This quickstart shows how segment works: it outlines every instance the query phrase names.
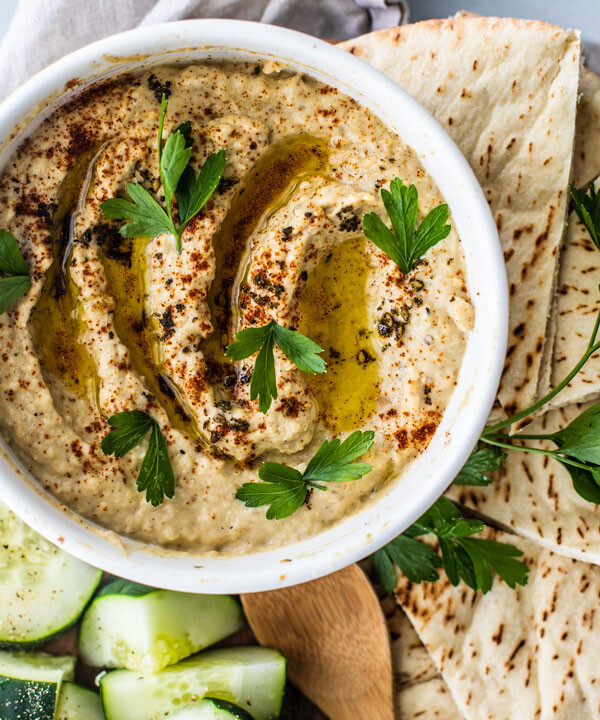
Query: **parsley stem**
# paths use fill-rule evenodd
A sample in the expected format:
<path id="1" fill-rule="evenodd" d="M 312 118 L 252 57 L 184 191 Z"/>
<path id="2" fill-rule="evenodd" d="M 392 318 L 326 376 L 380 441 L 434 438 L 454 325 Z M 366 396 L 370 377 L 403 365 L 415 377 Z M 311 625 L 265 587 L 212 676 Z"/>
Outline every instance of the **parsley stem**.
<path id="1" fill-rule="evenodd" d="M 321 485 L 313 482 L 311 481 L 306 481 L 307 488 L 308 487 L 310 487 L 316 489 L 323 490 L 323 491 L 327 490 L 326 486 Z"/>
<path id="2" fill-rule="evenodd" d="M 589 466 L 559 454 L 555 451 L 542 449 L 543 448 L 533 448 L 525 446 L 516 445 L 511 443 L 499 441 L 488 436 L 482 437 L 481 440 L 486 443 L 498 447 L 511 450 L 517 450 L 525 452 L 545 455 L 553 458 L 561 463 L 570 465 L 589 471 L 590 467 Z"/>
<path id="3" fill-rule="evenodd" d="M 600 312 L 598 312 L 595 323 L 593 331 L 588 344 L 588 350 L 591 349 L 595 342 L 600 326 Z"/>
<path id="4" fill-rule="evenodd" d="M 595 342 L 600 326 L 600 311 L 597 316 L 594 328 L 587 349 L 578 362 L 559 384 L 531 406 L 485 429 L 482 434 L 482 440 L 486 440 L 489 436 L 494 434 L 498 431 L 519 421 L 531 415 L 564 389 L 578 373 L 593 354 L 595 354 L 600 348 L 600 342 Z"/>
<path id="5" fill-rule="evenodd" d="M 163 139 L 164 121 L 168 103 L 164 93 L 161 98 L 161 109 L 159 119 L 157 148 L 158 154 L 158 160 L 159 174 L 163 188 L 166 184 L 162 167 Z M 167 204 L 167 212 L 171 227 L 171 230 L 175 238 L 178 253 L 181 253 L 181 232 L 183 228 L 178 230 L 173 220 L 172 211 L 172 202 Z"/>

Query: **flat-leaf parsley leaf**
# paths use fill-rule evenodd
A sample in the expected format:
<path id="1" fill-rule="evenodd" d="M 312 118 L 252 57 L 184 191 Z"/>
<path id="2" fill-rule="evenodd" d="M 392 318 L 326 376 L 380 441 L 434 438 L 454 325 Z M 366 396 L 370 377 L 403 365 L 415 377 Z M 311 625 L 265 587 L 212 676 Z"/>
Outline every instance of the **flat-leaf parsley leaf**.
<path id="1" fill-rule="evenodd" d="M 282 519 L 294 513 L 306 500 L 309 488 L 326 490 L 323 482 L 344 482 L 358 479 L 373 469 L 369 464 L 352 462 L 366 453 L 372 446 L 374 439 L 374 431 L 355 431 L 342 442 L 337 438 L 324 441 L 307 466 L 303 473 L 296 469 L 279 463 L 265 462 L 257 472 L 262 482 L 244 483 L 237 491 L 236 497 L 244 502 L 247 507 L 258 507 L 264 505 L 270 505 L 266 513 L 267 519 Z"/>
<path id="2" fill-rule="evenodd" d="M 479 520 L 464 518 L 458 508 L 446 498 L 442 497 L 404 533 L 374 554 L 374 570 L 378 581 L 386 591 L 393 591 L 396 583 L 394 563 L 411 582 L 435 581 L 439 578 L 436 568 L 443 567 L 451 583 L 456 586 L 462 580 L 474 590 L 480 589 L 485 593 L 491 589 L 494 571 L 513 589 L 518 585 L 526 585 L 529 569 L 526 564 L 515 558 L 522 556 L 522 551 L 512 545 L 495 541 L 471 537 L 484 529 L 484 524 Z M 434 548 L 415 539 L 428 533 L 436 536 L 441 554 L 441 558 Z"/>
<path id="3" fill-rule="evenodd" d="M 155 507 L 162 503 L 165 496 L 171 499 L 174 495 L 174 475 L 166 442 L 159 425 L 152 417 L 141 411 L 125 411 L 112 415 L 107 422 L 114 428 L 102 439 L 101 448 L 105 454 L 120 458 L 125 455 L 142 441 L 150 431 L 149 443 L 137 477 L 137 487 L 140 492 L 146 491 L 146 500 Z"/>
<path id="4" fill-rule="evenodd" d="M 7 276 L 0 278 L 0 314 L 5 313 L 7 309 L 30 289 L 31 285 L 29 268 L 12 233 L 5 230 L 0 230 L 0 271 Z"/>
<path id="5" fill-rule="evenodd" d="M 588 231 L 593 242 L 598 249 L 600 249 L 600 194 L 595 188 L 594 184 L 590 182 L 587 189 L 579 189 L 571 185 L 569 187 L 575 211 L 581 221 Z"/>
<path id="6" fill-rule="evenodd" d="M 390 191 L 382 189 L 381 196 L 392 225 L 391 231 L 375 212 L 367 213 L 363 218 L 363 227 L 365 236 L 391 258 L 400 268 L 404 274 L 408 274 L 415 266 L 418 260 L 433 246 L 450 234 L 451 226 L 447 223 L 450 215 L 447 204 L 439 205 L 430 211 L 417 228 L 416 224 L 418 212 L 418 193 L 415 185 L 405 186 L 400 178 L 396 178 L 390 182 Z"/>
<path id="7" fill-rule="evenodd" d="M 209 155 L 197 176 L 189 164 L 192 144 L 190 120 L 182 123 L 168 137 L 163 148 L 162 135 L 168 103 L 163 94 L 159 119 L 158 140 L 158 151 L 159 173 L 164 192 L 166 209 L 139 183 L 127 183 L 126 190 L 131 200 L 120 198 L 112 198 L 101 203 L 102 212 L 111 219 L 123 219 L 129 221 L 119 229 L 123 237 L 151 237 L 166 233 L 173 234 L 176 240 L 177 250 L 181 253 L 181 236 L 186 226 L 201 209 L 214 192 L 224 171 L 226 162 L 225 149 Z M 178 206 L 179 224 L 175 222 L 173 215 L 173 200 L 176 196 Z"/>
<path id="8" fill-rule="evenodd" d="M 277 388 L 273 348 L 276 344 L 284 354 L 302 371 L 313 374 L 325 372 L 326 366 L 325 362 L 318 354 L 324 351 L 320 346 L 297 331 L 286 329 L 273 320 L 261 327 L 244 329 L 236 334 L 236 340 L 227 347 L 226 354 L 235 361 L 243 360 L 258 352 L 250 384 L 250 397 L 252 401 L 258 397 L 260 412 L 267 413 L 273 400 L 277 398 Z"/>
<path id="9" fill-rule="evenodd" d="M 495 447 L 484 447 L 477 446 L 472 452 L 467 461 L 453 481 L 455 485 L 486 486 L 492 482 L 492 478 L 488 474 L 501 468 L 506 458 L 506 453 Z"/>

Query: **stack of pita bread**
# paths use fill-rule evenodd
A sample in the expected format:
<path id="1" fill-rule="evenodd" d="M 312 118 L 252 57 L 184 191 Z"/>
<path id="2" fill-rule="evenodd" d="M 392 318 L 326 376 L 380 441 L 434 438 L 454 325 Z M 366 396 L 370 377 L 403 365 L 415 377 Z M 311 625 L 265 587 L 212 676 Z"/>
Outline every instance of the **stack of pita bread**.
<path id="1" fill-rule="evenodd" d="M 493 417 L 499 419 L 527 407 L 563 378 L 585 350 L 600 303 L 600 254 L 573 212 L 568 217 L 568 182 L 582 187 L 600 175 L 600 78 L 583 67 L 579 33 L 535 21 L 481 17 L 463 14 L 453 18 L 427 21 L 373 33 L 342 43 L 342 47 L 382 70 L 424 105 L 453 137 L 477 176 L 492 210 L 504 251 L 510 295 L 510 323 L 507 356 Z M 399 576 L 395 595 L 402 609 L 391 613 L 390 622 L 397 673 L 399 717 L 403 720 L 528 720 L 600 718 L 600 672 L 596 661 L 600 642 L 600 540 L 600 510 L 576 495 L 568 472 L 545 456 L 512 452 L 489 487 L 451 487 L 447 496 L 505 531 L 488 529 L 488 536 L 520 547 L 531 570 L 528 585 L 512 590 L 497 577 L 489 594 L 475 593 L 462 584 L 454 588 L 444 577 L 436 583 L 416 585 Z M 589 402 L 600 398 L 600 352 L 528 428 L 528 432 L 550 432 L 565 426 Z"/>

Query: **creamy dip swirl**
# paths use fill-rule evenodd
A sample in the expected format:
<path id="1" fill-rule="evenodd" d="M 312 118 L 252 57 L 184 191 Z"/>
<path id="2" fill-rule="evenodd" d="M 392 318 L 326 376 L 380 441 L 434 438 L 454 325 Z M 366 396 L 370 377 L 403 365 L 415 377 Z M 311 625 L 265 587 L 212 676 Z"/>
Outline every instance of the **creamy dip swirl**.
<path id="1" fill-rule="evenodd" d="M 208 64 L 157 68 L 143 76 L 123 78 L 88 91 L 50 116 L 17 150 L 0 179 L 2 226 L 15 234 L 32 271 L 33 289 L 1 318 L 0 427 L 6 437 L 44 488 L 81 515 L 121 534 L 166 547 L 205 552 L 240 553 L 285 544 L 311 536 L 364 506 L 429 444 L 455 386 L 473 313 L 466 284 L 463 251 L 456 231 L 430 250 L 409 277 L 363 236 L 361 219 L 372 210 L 388 221 L 378 192 L 396 176 L 418 188 L 420 218 L 444 200 L 412 150 L 372 113 L 342 93 L 305 76 L 253 65 Z M 100 211 L 100 202 L 125 193 L 126 182 L 139 182 L 163 201 L 157 165 L 156 136 L 162 91 L 170 97 L 164 136 L 185 120 L 192 120 L 193 164 L 196 171 L 210 154 L 224 147 L 228 163 L 216 193 L 183 233 L 181 255 L 170 235 L 126 241 Z M 365 459 L 374 469 L 358 481 L 329 484 L 325 492 L 314 492 L 295 514 L 283 520 L 266 520 L 264 508 L 249 509 L 234 496 L 242 483 L 257 479 L 257 470 L 266 459 L 303 469 L 322 441 L 357 429 L 375 430 L 375 444 Z M 272 321 L 300 331 L 324 347 L 327 374 L 306 376 L 275 347 L 278 398 L 264 415 L 248 393 L 254 358 L 233 365 L 222 352 L 238 330 Z M 143 443 L 120 460 L 104 455 L 99 447 L 112 413 L 137 409 L 150 413 L 160 424 L 168 444 L 176 480 L 175 497 L 153 508 L 136 489 L 135 479 L 147 444 Z"/>

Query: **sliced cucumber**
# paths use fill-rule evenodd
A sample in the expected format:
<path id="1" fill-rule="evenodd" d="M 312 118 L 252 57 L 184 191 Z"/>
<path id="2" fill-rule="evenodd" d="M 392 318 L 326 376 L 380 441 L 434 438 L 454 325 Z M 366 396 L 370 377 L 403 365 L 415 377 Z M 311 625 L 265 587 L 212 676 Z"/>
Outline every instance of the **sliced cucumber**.
<path id="1" fill-rule="evenodd" d="M 118 580 L 102 588 L 84 615 L 80 632 L 79 647 L 86 662 L 97 667 L 119 667 L 146 673 L 156 672 L 220 640 L 243 626 L 243 615 L 238 602 L 229 596 L 196 595 L 156 589 L 130 582 Z"/>
<path id="2" fill-rule="evenodd" d="M 253 720 L 252 716 L 245 710 L 226 701 L 215 698 L 209 698 L 207 697 L 199 702 L 167 716 L 169 720 Z"/>
<path id="3" fill-rule="evenodd" d="M 100 696 L 96 693 L 86 688 L 71 682 L 64 682 L 60 691 L 58 705 L 55 720 L 104 720 L 104 716 Z"/>
<path id="4" fill-rule="evenodd" d="M 0 502 L 0 647 L 17 649 L 21 647 L 38 647 L 69 629 L 79 618 L 100 582 L 101 572 L 64 552 L 47 541 L 24 523 Z"/>
<path id="5" fill-rule="evenodd" d="M 67 656 L 59 657 L 43 653 L 12 653 L 0 651 L 0 717 L 4 720 L 53 720 L 62 683 L 65 679 L 73 679 L 74 674 L 75 658 Z"/>
<path id="6" fill-rule="evenodd" d="M 250 712 L 255 720 L 271 720 L 280 716 L 286 673 L 286 660 L 278 651 L 260 647 L 240 647 L 209 650 L 154 674 L 145 676 L 129 670 L 118 670 L 105 674 L 99 682 L 106 720 L 157 720 L 172 713 L 194 705 L 207 696 L 226 700 Z"/>

